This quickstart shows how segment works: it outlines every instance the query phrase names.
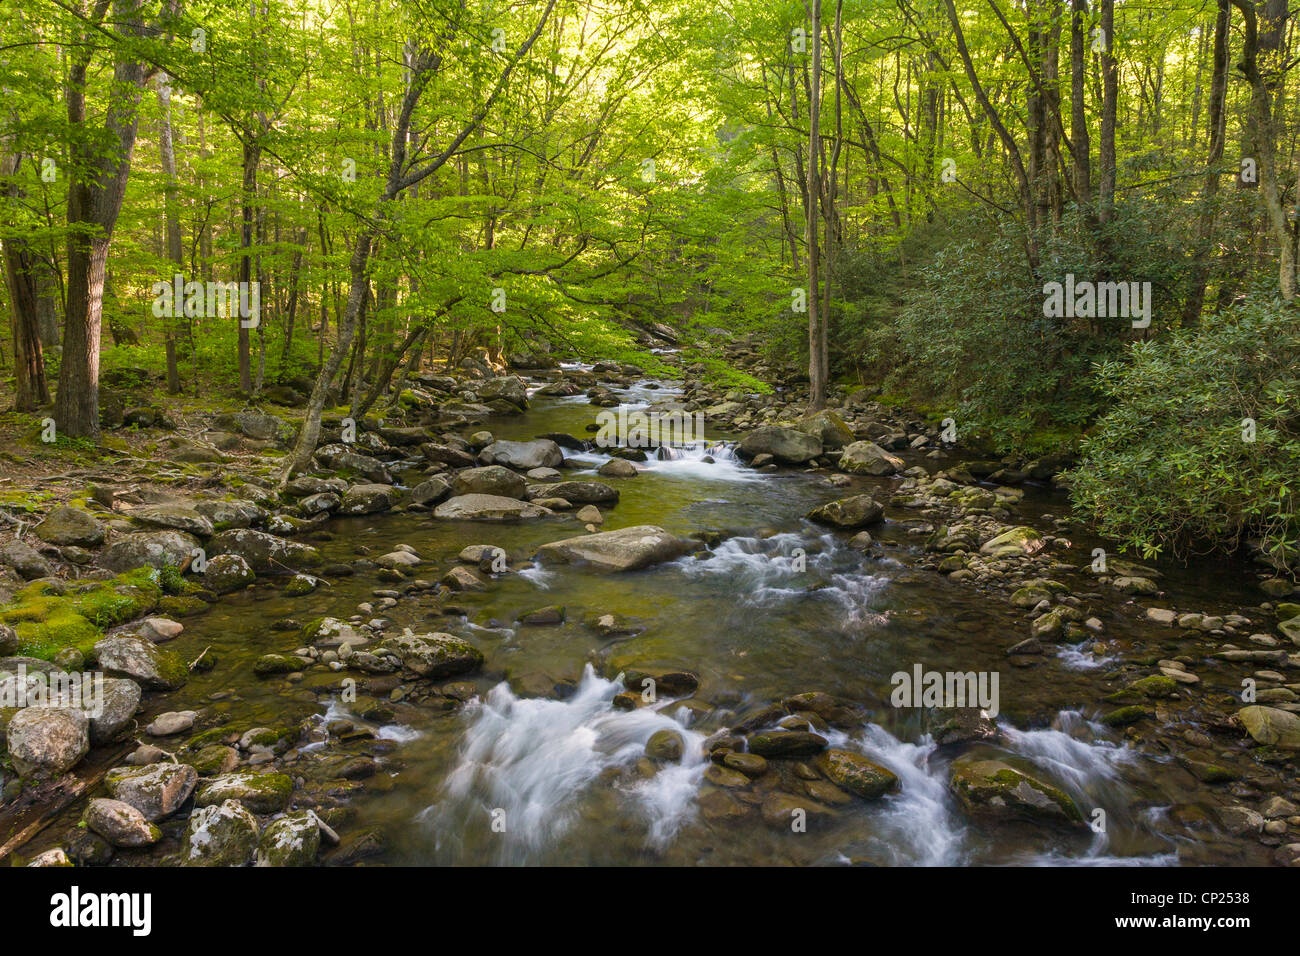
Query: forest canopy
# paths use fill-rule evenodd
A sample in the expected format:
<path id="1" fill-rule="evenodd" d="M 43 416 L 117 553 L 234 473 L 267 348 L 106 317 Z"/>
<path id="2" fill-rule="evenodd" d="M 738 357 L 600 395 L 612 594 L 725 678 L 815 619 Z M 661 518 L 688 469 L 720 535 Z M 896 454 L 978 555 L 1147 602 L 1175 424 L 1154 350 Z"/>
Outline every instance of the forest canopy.
<path id="1" fill-rule="evenodd" d="M 948 418 L 991 451 L 1077 456 L 1076 501 L 1107 531 L 1148 553 L 1257 535 L 1278 555 L 1294 553 L 1299 359 L 1294 338 L 1298 192 L 1295 17 L 1286 0 L 926 0 L 721 0 L 250 1 L 0 0 L 0 202 L 13 408 L 33 430 L 50 418 L 65 439 L 99 439 L 113 373 L 158 375 L 170 394 L 297 407 L 304 419 L 285 476 L 312 453 L 326 409 L 363 415 L 396 401 L 413 369 L 575 358 L 628 360 L 655 371 L 655 345 L 679 348 L 714 381 L 749 391 L 770 387 L 721 359 L 716 344 L 745 337 L 805 374 L 814 410 L 859 389 Z"/>

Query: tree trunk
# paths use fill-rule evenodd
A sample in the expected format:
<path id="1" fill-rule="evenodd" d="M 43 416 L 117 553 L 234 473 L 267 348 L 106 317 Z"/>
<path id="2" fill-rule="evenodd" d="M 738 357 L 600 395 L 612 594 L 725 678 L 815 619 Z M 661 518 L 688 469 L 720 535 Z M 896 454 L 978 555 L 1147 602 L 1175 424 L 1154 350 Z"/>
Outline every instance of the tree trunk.
<path id="1" fill-rule="evenodd" d="M 809 349 L 810 411 L 825 408 L 827 389 L 826 376 L 826 333 L 820 307 L 820 258 L 818 236 L 820 226 L 819 217 L 821 144 L 820 139 L 821 37 L 821 0 L 812 0 L 810 40 L 812 48 L 809 94 L 809 115 L 810 121 L 806 224 L 809 288 L 806 297 L 808 313 Z"/>
<path id="2" fill-rule="evenodd" d="M 159 74 L 157 81 L 157 95 L 160 112 L 159 146 L 162 170 L 167 182 L 164 186 L 167 253 L 177 272 L 182 273 L 184 260 L 181 230 L 177 206 L 176 168 L 171 117 L 169 77 L 165 74 Z M 177 362 L 175 332 L 175 317 L 169 316 L 163 318 L 164 325 L 167 385 L 168 393 L 174 395 L 180 392 L 179 372 Z"/>

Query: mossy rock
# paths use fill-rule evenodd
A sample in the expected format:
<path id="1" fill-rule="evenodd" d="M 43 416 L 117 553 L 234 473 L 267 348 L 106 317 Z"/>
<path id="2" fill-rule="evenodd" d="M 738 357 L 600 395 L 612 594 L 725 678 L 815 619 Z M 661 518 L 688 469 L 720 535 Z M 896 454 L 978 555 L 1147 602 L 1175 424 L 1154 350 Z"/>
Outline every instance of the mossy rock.
<path id="1" fill-rule="evenodd" d="M 177 617 L 193 617 L 207 612 L 211 606 L 199 597 L 175 595 L 162 597 L 158 603 L 159 612 L 168 616 Z"/>
<path id="2" fill-rule="evenodd" d="M 1013 819 L 1074 825 L 1083 825 L 1083 814 L 1073 800 L 1060 789 L 999 760 L 983 759 L 971 755 L 955 760 L 951 768 L 950 787 L 962 806 L 971 816 Z"/>
<path id="3" fill-rule="evenodd" d="M 128 622 L 152 612 L 157 608 L 163 593 L 158 572 L 150 568 L 140 568 L 104 581 L 74 581 L 62 586 L 43 581 L 33 583 L 16 593 L 12 602 L 0 609 L 0 621 L 13 627 L 19 639 L 18 654 L 50 660 L 62 649 L 70 647 L 84 654 L 89 654 L 105 628 Z"/>
<path id="4" fill-rule="evenodd" d="M 1131 725 L 1141 720 L 1154 716 L 1154 712 L 1140 705 L 1128 705 L 1116 709 L 1099 718 L 1104 725 L 1112 727 L 1122 727 Z"/>

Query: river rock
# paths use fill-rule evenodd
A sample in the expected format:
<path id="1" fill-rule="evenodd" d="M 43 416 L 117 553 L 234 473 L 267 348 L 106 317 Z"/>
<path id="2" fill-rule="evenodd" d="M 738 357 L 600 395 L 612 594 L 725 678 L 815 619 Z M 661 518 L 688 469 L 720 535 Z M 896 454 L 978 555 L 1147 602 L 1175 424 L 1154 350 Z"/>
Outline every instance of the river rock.
<path id="1" fill-rule="evenodd" d="M 1061 790 L 999 760 L 967 755 L 954 761 L 951 768 L 950 787 L 965 810 L 971 815 L 1077 825 L 1083 825 L 1083 815 L 1072 799 Z"/>
<path id="2" fill-rule="evenodd" d="M 883 507 L 868 495 L 863 494 L 829 502 L 809 512 L 807 516 L 810 520 L 846 529 L 854 529 L 877 523 L 883 520 Z"/>
<path id="3" fill-rule="evenodd" d="M 1300 750 L 1300 716 L 1277 708 L 1258 705 L 1250 705 L 1239 710 L 1236 715 L 1252 738 L 1260 744 L 1291 750 Z"/>
<path id="4" fill-rule="evenodd" d="M 191 814 L 188 828 L 182 844 L 181 861 L 184 866 L 241 866 L 248 863 L 258 846 L 259 837 L 257 820 L 249 811 L 233 799 L 220 804 L 203 807 Z"/>
<path id="5" fill-rule="evenodd" d="M 828 408 L 807 414 L 798 424 L 798 429 L 819 439 L 825 449 L 840 449 L 854 442 L 854 435 L 838 412 Z"/>
<path id="6" fill-rule="evenodd" d="M 97 798 L 90 801 L 83 818 L 88 829 L 102 837 L 115 847 L 124 848 L 135 848 L 152 845 L 161 839 L 162 834 L 158 827 L 149 822 L 139 810 L 127 803 L 113 799 Z"/>
<path id="7" fill-rule="evenodd" d="M 785 731 L 781 732 L 765 732 L 753 734 L 746 739 L 749 752 L 768 758 L 793 758 L 816 755 L 826 748 L 827 740 L 820 735 L 806 731 Z"/>
<path id="8" fill-rule="evenodd" d="M 119 573 L 146 566 L 161 569 L 167 567 L 182 568 L 187 566 L 196 550 L 200 548 L 200 541 L 191 534 L 176 530 L 131 533 L 116 541 L 101 553 L 98 563 L 104 568 Z"/>
<path id="9" fill-rule="evenodd" d="M 338 509 L 342 502 L 340 496 L 330 491 L 326 491 L 307 496 L 299 501 L 298 506 L 300 513 L 309 518 L 319 514 L 328 513 Z"/>
<path id="10" fill-rule="evenodd" d="M 321 828 L 313 810 L 304 810 L 290 813 L 271 822 L 261 835 L 256 854 L 255 865 L 261 867 L 298 867 L 314 865 L 321 841 Z"/>
<path id="11" fill-rule="evenodd" d="M 619 499 L 619 492 L 610 486 L 600 482 L 590 481 L 566 481 L 545 485 L 545 494 L 549 497 L 562 498 L 574 504 L 615 504 Z"/>
<path id="12" fill-rule="evenodd" d="M 435 476 L 419 483 L 412 488 L 409 493 L 409 500 L 412 504 L 425 505 L 436 504 L 451 495 L 451 486 L 447 479 Z"/>
<path id="13" fill-rule="evenodd" d="M 266 521 L 268 511 L 253 502 L 239 499 L 215 499 L 196 502 L 194 510 L 211 522 L 215 530 L 249 527 Z"/>
<path id="14" fill-rule="evenodd" d="M 24 779 L 47 780 L 58 777 L 76 765 L 89 750 L 89 724 L 85 715 L 76 709 L 32 706 L 21 710 L 12 717 L 6 729 L 6 744 L 9 757 L 19 776 Z"/>
<path id="15" fill-rule="evenodd" d="M 501 400 L 507 402 L 521 412 L 528 408 L 527 387 L 523 379 L 518 376 L 503 376 L 488 379 L 476 387 L 476 394 L 480 402 L 489 403 L 495 400 Z"/>
<path id="16" fill-rule="evenodd" d="M 332 444 L 317 449 L 315 453 L 316 460 L 329 469 L 341 472 L 350 472 L 361 476 L 374 483 L 392 484 L 392 477 L 386 466 L 376 458 L 358 452 L 342 444 Z"/>
<path id="17" fill-rule="evenodd" d="M 479 463 L 486 465 L 503 465 L 523 471 L 544 467 L 549 468 L 557 468 L 564 460 L 563 451 L 557 443 L 549 439 L 537 439 L 530 441 L 495 441 L 482 448 L 477 455 Z"/>
<path id="18" fill-rule="evenodd" d="M 98 714 L 86 712 L 89 723 L 90 742 L 99 745 L 111 740 L 128 725 L 140 706 L 142 694 L 141 687 L 133 680 L 122 678 L 103 678 L 103 700 Z"/>
<path id="19" fill-rule="evenodd" d="M 430 633 L 426 634 L 407 634 L 390 638 L 384 641 L 382 647 L 396 653 L 405 668 L 422 677 L 435 680 L 468 673 L 479 669 L 484 661 L 484 655 L 479 649 L 465 640 L 446 633 Z"/>
<path id="20" fill-rule="evenodd" d="M 638 476 L 638 470 L 631 462 L 621 458 L 612 458 L 597 469 L 597 474 L 603 477 L 627 478 Z"/>
<path id="21" fill-rule="evenodd" d="M 322 562 L 320 552 L 314 547 L 282 538 L 266 532 L 249 529 L 234 529 L 216 534 L 209 543 L 212 555 L 234 554 L 242 557 L 254 572 L 290 572 L 301 567 L 316 567 Z"/>
<path id="22" fill-rule="evenodd" d="M 388 510 L 393 506 L 396 490 L 390 484 L 364 483 L 351 486 L 342 499 L 338 510 L 343 515 L 360 515 L 377 513 Z"/>
<path id="23" fill-rule="evenodd" d="M 486 494 L 456 495 L 435 507 L 434 516 L 440 519 L 509 522 L 546 516 L 552 513 L 549 509 L 521 500 Z"/>
<path id="24" fill-rule="evenodd" d="M 177 655 L 139 637 L 128 635 L 119 635 L 103 639 L 93 647 L 101 669 L 129 677 L 149 689 L 162 690 L 174 690 L 184 685 L 188 679 L 188 669 L 184 661 Z"/>
<path id="25" fill-rule="evenodd" d="M 17 539 L 0 544 L 0 561 L 17 571 L 24 579 L 31 580 L 52 575 L 53 569 L 48 560 L 27 543 Z"/>
<path id="26" fill-rule="evenodd" d="M 994 557 L 1004 557 L 1032 555 L 1043 547 L 1043 537 L 1033 528 L 1021 526 L 1012 528 L 989 539 L 979 548 L 982 554 Z"/>
<path id="27" fill-rule="evenodd" d="M 527 484 L 524 478 L 507 468 L 499 465 L 489 465 L 481 467 L 467 469 L 456 474 L 452 484 L 452 494 L 458 496 L 476 494 L 497 496 L 514 499 L 522 499 L 525 495 Z"/>
<path id="28" fill-rule="evenodd" d="M 208 537 L 213 533 L 214 529 L 211 521 L 186 504 L 174 503 L 159 503 L 161 504 L 139 506 L 129 512 L 129 517 L 140 523 L 184 532 L 200 537 Z"/>
<path id="29" fill-rule="evenodd" d="M 208 560 L 203 573 L 204 583 L 207 588 L 219 594 L 231 593 L 252 584 L 256 576 L 246 560 L 242 556 L 235 554 L 222 554 Z"/>
<path id="30" fill-rule="evenodd" d="M 865 440 L 852 443 L 845 447 L 838 463 L 839 470 L 849 473 L 876 476 L 887 476 L 895 474 L 905 466 L 903 460 L 887 452 L 874 442 Z"/>
<path id="31" fill-rule="evenodd" d="M 124 766 L 109 770 L 105 778 L 106 789 L 115 799 L 131 805 L 149 821 L 154 822 L 169 817 L 180 809 L 193 793 L 198 782 L 198 773 L 194 767 L 183 763 L 162 762 L 140 767 Z"/>
<path id="32" fill-rule="evenodd" d="M 41 523 L 34 529 L 37 536 L 48 543 L 60 546 L 78 546 L 92 549 L 102 544 L 106 536 L 106 527 L 86 510 L 66 505 L 61 505 L 52 510 Z"/>
<path id="33" fill-rule="evenodd" d="M 875 799 L 899 787 L 898 777 L 891 771 L 877 764 L 858 753 L 840 749 L 828 749 L 817 756 L 816 762 L 819 769 L 833 782 L 840 787 L 865 799 Z"/>
<path id="34" fill-rule="evenodd" d="M 652 759 L 667 762 L 676 762 L 681 760 L 684 749 L 684 740 L 679 732 L 669 729 L 661 729 L 651 735 L 645 747 L 645 754 Z"/>
<path id="35" fill-rule="evenodd" d="M 538 549 L 538 556 L 544 560 L 565 563 L 583 563 L 602 571 L 622 571 L 637 570 L 659 563 L 673 560 L 690 552 L 694 546 L 693 542 L 674 536 L 656 526 L 636 526 L 628 528 L 571 538 L 545 544 Z"/>
<path id="36" fill-rule="evenodd" d="M 207 807 L 234 801 L 255 813 L 270 814 L 282 811 L 286 808 L 292 796 L 293 784 L 291 779 L 283 773 L 269 772 L 242 771 L 211 778 L 199 786 L 195 798 L 196 807 Z"/>
<path id="37" fill-rule="evenodd" d="M 745 436 L 736 449 L 736 453 L 746 459 L 751 459 L 760 454 L 770 454 L 778 461 L 788 464 L 801 464 L 819 456 L 822 452 L 822 443 L 820 438 L 794 428 L 774 425 L 760 426 Z"/>

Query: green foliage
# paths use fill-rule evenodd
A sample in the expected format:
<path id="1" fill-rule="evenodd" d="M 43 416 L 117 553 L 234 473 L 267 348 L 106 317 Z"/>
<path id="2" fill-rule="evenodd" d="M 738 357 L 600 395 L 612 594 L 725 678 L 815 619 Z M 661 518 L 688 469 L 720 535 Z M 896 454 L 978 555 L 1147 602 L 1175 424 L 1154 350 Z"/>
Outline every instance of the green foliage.
<path id="1" fill-rule="evenodd" d="M 1084 458 L 1073 475 L 1074 504 L 1097 521 L 1102 531 L 1147 556 L 1255 537 L 1265 550 L 1279 556 L 1294 555 L 1300 531 L 1297 508 L 1300 474 L 1300 329 L 1295 310 L 1258 296 L 1227 312 L 1207 318 L 1200 328 L 1184 329 L 1164 339 L 1132 344 L 1124 360 L 1103 361 L 1096 373 L 1108 409 L 1084 441 Z M 1254 441 L 1248 438 L 1246 418 L 1254 421 Z"/>

